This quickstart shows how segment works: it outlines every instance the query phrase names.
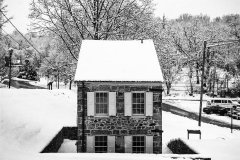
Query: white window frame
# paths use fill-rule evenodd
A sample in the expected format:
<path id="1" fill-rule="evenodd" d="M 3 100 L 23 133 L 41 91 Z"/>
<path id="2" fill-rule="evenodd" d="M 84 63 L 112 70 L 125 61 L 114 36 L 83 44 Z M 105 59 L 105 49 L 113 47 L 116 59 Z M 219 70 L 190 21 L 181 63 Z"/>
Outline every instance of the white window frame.
<path id="1" fill-rule="evenodd" d="M 132 100 L 132 109 L 131 107 L 132 111 L 132 116 L 145 116 L 146 114 L 146 92 L 142 91 L 136 91 L 134 92 L 131 93 L 132 98 L 131 96 Z M 138 93 L 143 93 L 144 95 L 144 113 L 142 114 L 133 113 L 133 104 L 134 106 L 133 99 L 133 94 L 137 94 Z"/>
<path id="2" fill-rule="evenodd" d="M 100 91 L 96 91 L 98 92 L 87 92 L 87 116 L 103 117 L 116 116 L 116 92 Z M 96 114 L 96 93 L 107 93 L 107 105 L 108 103 L 107 108 L 107 113 L 105 114 Z"/>
<path id="3" fill-rule="evenodd" d="M 94 115 L 97 116 L 108 116 L 109 114 L 109 92 L 107 91 L 98 91 L 94 92 Z M 96 101 L 97 97 L 96 95 L 99 93 L 107 93 L 107 113 L 102 114 L 98 113 L 96 113 L 96 111 L 97 105 L 96 107 L 97 103 Z"/>
<path id="4" fill-rule="evenodd" d="M 153 116 L 153 92 L 137 91 L 133 92 L 125 92 L 124 95 L 124 116 L 137 117 L 143 117 L 143 118 L 147 116 Z M 144 107 L 144 114 L 135 114 L 131 113 L 133 112 L 133 93 L 144 93 L 144 100 L 145 98 Z"/>

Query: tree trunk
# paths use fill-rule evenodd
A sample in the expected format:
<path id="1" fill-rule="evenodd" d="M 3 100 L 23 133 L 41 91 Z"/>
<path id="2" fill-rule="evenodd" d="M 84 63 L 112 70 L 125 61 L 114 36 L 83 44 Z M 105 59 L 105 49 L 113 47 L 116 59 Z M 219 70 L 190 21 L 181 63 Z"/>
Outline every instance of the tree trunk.
<path id="1" fill-rule="evenodd" d="M 200 84 L 199 71 L 199 63 L 197 61 L 196 66 L 196 81 L 197 79 L 196 84 Z"/>
<path id="2" fill-rule="evenodd" d="M 192 71 L 192 67 L 190 66 L 189 78 L 190 84 L 190 95 L 193 95 L 193 91 L 192 78 L 192 74 L 193 76 Z"/>
<path id="3" fill-rule="evenodd" d="M 191 79 L 193 78 L 190 78 L 190 95 L 193 95 L 193 89 L 192 80 Z"/>
<path id="4" fill-rule="evenodd" d="M 167 95 L 171 94 L 170 93 L 171 86 L 171 82 L 166 82 L 167 91 Z"/>
<path id="5" fill-rule="evenodd" d="M 72 80 L 70 80 L 69 89 L 70 90 L 71 90 Z"/>

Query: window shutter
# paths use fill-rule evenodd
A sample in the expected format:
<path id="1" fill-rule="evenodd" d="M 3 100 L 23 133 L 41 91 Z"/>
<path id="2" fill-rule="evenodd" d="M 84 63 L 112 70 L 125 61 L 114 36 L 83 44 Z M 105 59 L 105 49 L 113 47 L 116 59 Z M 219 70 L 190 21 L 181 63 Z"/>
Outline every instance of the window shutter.
<path id="1" fill-rule="evenodd" d="M 131 92 L 125 92 L 124 95 L 124 110 L 125 116 L 132 116 L 132 98 L 131 94 L 132 96 Z"/>
<path id="2" fill-rule="evenodd" d="M 153 153 L 153 136 L 146 136 L 146 153 Z"/>
<path id="3" fill-rule="evenodd" d="M 87 136 L 87 153 L 94 153 L 94 136 Z"/>
<path id="4" fill-rule="evenodd" d="M 108 153 L 115 153 L 115 136 L 108 136 Z"/>
<path id="5" fill-rule="evenodd" d="M 146 92 L 146 116 L 153 116 L 153 92 Z"/>
<path id="6" fill-rule="evenodd" d="M 87 92 L 87 116 L 94 116 L 94 100 L 95 102 L 94 98 L 95 100 L 94 96 L 94 92 Z"/>
<path id="7" fill-rule="evenodd" d="M 132 153 L 132 136 L 124 136 L 125 149 L 125 153 Z"/>
<path id="8" fill-rule="evenodd" d="M 116 116 L 116 92 L 109 92 L 109 116 Z"/>

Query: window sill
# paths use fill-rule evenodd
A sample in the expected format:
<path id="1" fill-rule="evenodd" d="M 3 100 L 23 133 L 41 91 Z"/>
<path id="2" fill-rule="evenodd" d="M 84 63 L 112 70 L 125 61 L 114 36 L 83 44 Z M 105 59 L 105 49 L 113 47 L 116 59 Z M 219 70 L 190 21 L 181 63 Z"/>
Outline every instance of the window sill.
<path id="1" fill-rule="evenodd" d="M 132 115 L 131 118 L 146 118 L 148 116 L 142 115 Z"/>
<path id="2" fill-rule="evenodd" d="M 115 116 L 114 116 L 110 115 L 112 116 L 106 115 L 96 115 L 91 117 L 104 117 L 104 118 L 117 117 Z"/>

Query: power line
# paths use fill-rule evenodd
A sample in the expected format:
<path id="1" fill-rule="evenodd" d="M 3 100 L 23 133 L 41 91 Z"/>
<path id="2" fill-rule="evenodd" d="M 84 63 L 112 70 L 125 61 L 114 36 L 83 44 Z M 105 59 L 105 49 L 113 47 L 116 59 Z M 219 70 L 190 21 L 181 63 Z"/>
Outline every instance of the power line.
<path id="1" fill-rule="evenodd" d="M 0 11 L 7 20 L 7 22 L 8 20 L 11 24 L 23 38 L 37 51 L 40 57 L 42 57 L 47 60 L 48 63 L 53 67 L 54 67 L 47 58 L 43 57 L 41 54 L 29 41 L 17 28 L 11 21 L 3 12 L 1 9 Z"/>

